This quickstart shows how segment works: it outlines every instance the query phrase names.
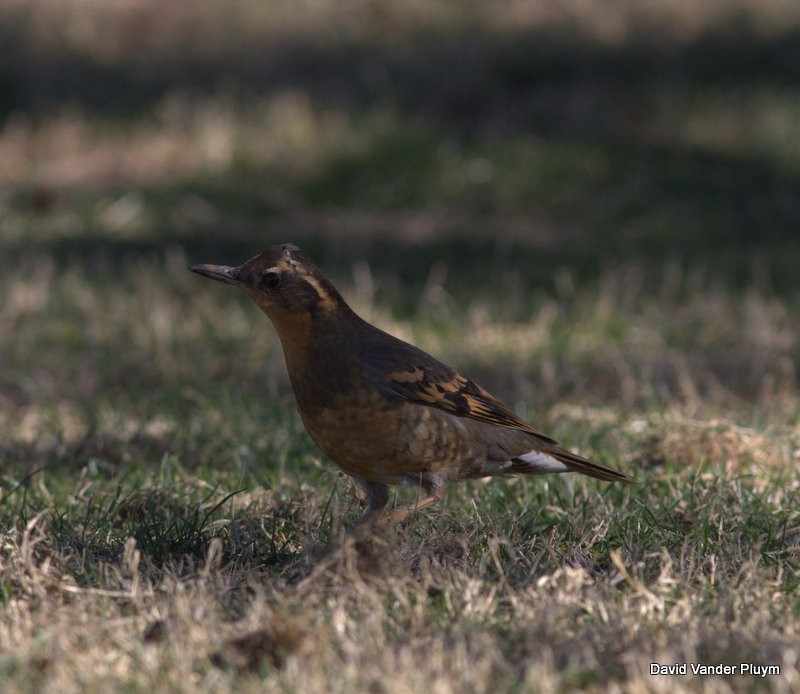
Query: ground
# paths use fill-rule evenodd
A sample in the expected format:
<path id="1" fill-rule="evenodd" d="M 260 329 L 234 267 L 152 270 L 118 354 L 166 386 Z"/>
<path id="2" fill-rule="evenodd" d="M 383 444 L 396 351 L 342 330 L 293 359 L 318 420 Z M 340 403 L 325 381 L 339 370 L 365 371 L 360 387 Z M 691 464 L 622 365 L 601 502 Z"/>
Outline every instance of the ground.
<path id="1" fill-rule="evenodd" d="M 9 3 L 0 33 L 6 50 L 0 76 L 0 676 L 5 692 L 235 691 L 797 691 L 800 687 L 800 309 L 799 8 L 787 1 L 684 2 L 546 3 L 211 2 L 179 3 L 20 0 Z M 325 270 L 359 314 L 460 369 L 565 446 L 634 476 L 630 486 L 562 476 L 478 481 L 451 487 L 443 503 L 398 528 L 353 535 L 346 530 L 363 510 L 351 484 L 315 449 L 298 420 L 274 329 L 244 296 L 187 272 L 193 262 L 237 263 L 277 242 L 296 242 Z"/>

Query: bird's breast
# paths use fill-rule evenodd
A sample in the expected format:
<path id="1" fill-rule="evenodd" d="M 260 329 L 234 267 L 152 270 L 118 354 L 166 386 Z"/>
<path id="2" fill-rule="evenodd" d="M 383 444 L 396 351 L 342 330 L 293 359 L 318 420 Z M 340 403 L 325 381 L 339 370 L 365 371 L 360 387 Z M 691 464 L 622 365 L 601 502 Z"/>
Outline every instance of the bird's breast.
<path id="1" fill-rule="evenodd" d="M 465 464 L 475 463 L 481 452 L 469 440 L 456 418 L 426 406 L 408 402 L 391 402 L 376 391 L 355 390 L 338 396 L 326 407 L 308 410 L 298 403 L 301 416 L 308 433 L 323 452 L 346 473 L 364 479 L 391 484 L 407 481 L 417 475 L 430 473 L 452 478 L 463 476 L 459 472 Z"/>

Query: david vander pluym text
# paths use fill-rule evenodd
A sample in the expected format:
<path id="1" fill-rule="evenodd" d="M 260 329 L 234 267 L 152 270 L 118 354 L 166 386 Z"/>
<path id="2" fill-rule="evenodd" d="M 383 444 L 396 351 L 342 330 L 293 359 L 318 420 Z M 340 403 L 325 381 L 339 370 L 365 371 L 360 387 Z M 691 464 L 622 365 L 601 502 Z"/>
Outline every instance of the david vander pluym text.
<path id="1" fill-rule="evenodd" d="M 776 676 L 780 675 L 780 665 L 763 665 L 751 663 L 727 664 L 678 663 L 670 664 L 662 664 L 651 661 L 648 674 L 655 676 L 663 675 L 682 676 L 692 675 L 701 676 L 705 675 L 728 676 L 741 675 L 761 677 Z"/>

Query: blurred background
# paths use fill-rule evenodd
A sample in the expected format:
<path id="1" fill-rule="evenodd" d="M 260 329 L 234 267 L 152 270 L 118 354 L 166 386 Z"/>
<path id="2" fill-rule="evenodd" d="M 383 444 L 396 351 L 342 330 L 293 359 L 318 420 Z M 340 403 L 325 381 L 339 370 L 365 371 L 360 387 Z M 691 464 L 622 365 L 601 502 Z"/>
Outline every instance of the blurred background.
<path id="1" fill-rule="evenodd" d="M 60 459 L 157 458 L 166 451 L 200 454 L 186 440 L 207 431 L 211 447 L 216 411 L 257 413 L 229 438 L 256 427 L 268 400 L 293 413 L 280 352 L 272 327 L 242 296 L 186 272 L 195 261 L 236 264 L 278 242 L 296 242 L 325 270 L 361 314 L 462 369 L 528 417 L 564 417 L 570 402 L 620 415 L 671 410 L 706 418 L 732 414 L 739 422 L 798 422 L 800 243 L 800 4 L 791 0 L 526 1 L 222 0 L 5 0 L 0 37 L 0 423 L 7 466 Z"/>

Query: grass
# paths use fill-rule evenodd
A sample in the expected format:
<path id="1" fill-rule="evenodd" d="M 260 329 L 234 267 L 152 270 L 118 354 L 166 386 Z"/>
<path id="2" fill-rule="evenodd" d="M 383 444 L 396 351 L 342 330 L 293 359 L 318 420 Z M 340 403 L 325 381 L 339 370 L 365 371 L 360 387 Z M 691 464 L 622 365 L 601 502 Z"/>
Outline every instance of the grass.
<path id="1" fill-rule="evenodd" d="M 236 2 L 224 13 L 211 1 L 163 12 L 142 1 L 118 5 L 35 1 L 9 6 L 8 59 L 0 71 L 0 676 L 4 691 L 566 691 L 793 691 L 800 687 L 800 478 L 800 359 L 796 219 L 800 192 L 795 77 L 798 13 L 784 3 L 623 3 L 612 13 L 587 4 L 512 3 L 368 3 L 344 14 L 339 5 Z M 344 531 L 363 511 L 350 482 L 315 450 L 296 415 L 279 345 L 271 325 L 245 298 L 186 272 L 193 262 L 237 262 L 281 240 L 297 242 L 324 268 L 362 316 L 458 367 L 567 446 L 635 476 L 627 487 L 564 476 L 480 481 L 450 487 L 443 504 L 399 528 L 358 536 Z M 780 675 L 651 676 L 652 663 L 778 665 Z"/>

